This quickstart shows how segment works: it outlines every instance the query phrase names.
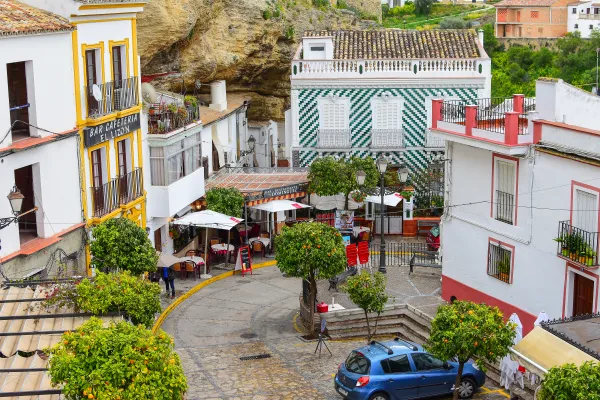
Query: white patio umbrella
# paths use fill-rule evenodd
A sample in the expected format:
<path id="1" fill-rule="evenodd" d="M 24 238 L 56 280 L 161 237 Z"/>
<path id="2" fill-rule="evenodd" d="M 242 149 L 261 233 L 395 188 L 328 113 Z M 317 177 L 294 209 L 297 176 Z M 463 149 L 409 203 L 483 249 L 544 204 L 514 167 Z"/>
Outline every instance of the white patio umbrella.
<path id="1" fill-rule="evenodd" d="M 345 205 L 345 198 L 343 194 L 340 194 L 332 196 L 319 196 L 314 193 L 310 195 L 310 205 L 315 207 L 318 210 L 344 209 Z M 348 209 L 353 210 L 358 209 L 362 204 L 353 201 L 350 196 L 348 203 Z M 308 195 L 305 199 L 306 203 L 308 200 Z"/>
<path id="2" fill-rule="evenodd" d="M 265 211 L 272 213 L 281 211 L 301 209 L 306 208 L 312 207 L 298 202 L 287 200 L 273 200 L 268 202 L 249 207 L 255 209 Z M 270 222 L 269 225 L 269 237 L 271 240 L 271 235 Z"/>
<path id="3" fill-rule="evenodd" d="M 176 257 L 172 255 L 161 253 L 159 256 L 157 267 L 169 267 L 177 263 L 180 263 L 188 260 L 185 259 Z"/>
<path id="4" fill-rule="evenodd" d="M 183 217 L 173 221 L 173 224 L 190 226 L 191 225 L 199 227 L 220 229 L 229 231 L 238 224 L 244 220 L 242 219 L 229 216 L 210 210 L 205 210 L 188 214 Z M 205 260 L 204 268 L 204 272 L 201 276 L 202 279 L 206 279 L 211 278 L 211 275 L 206 274 L 206 264 L 207 260 Z M 206 231 L 205 240 L 205 249 L 207 255 L 208 253 L 208 235 Z M 226 256 L 226 268 L 228 265 L 229 256 Z M 229 247 L 229 234 L 228 236 L 228 249 Z"/>
<path id="5" fill-rule="evenodd" d="M 392 193 L 394 194 L 385 195 L 384 198 L 384 205 L 392 206 L 396 206 L 403 198 L 399 193 Z M 381 196 L 379 195 L 371 195 L 366 197 L 364 201 L 367 202 L 376 203 L 381 204 Z"/>

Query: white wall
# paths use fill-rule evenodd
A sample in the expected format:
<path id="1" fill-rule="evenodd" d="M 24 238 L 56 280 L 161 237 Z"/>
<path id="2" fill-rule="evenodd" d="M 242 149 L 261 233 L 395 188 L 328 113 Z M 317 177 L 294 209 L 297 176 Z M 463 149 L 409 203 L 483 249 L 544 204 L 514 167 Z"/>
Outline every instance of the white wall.
<path id="1" fill-rule="evenodd" d="M 204 173 L 204 169 L 200 168 L 192 173 L 167 186 L 159 186 L 147 185 L 146 189 L 148 193 L 148 214 L 154 217 L 161 217 L 165 218 L 173 216 L 196 200 L 204 196 L 205 192 Z"/>
<path id="2" fill-rule="evenodd" d="M 10 134 L 3 140 L 5 134 L 10 127 L 10 117 L 8 95 L 8 88 L 6 64 L 16 62 L 31 62 L 33 80 L 28 79 L 28 86 L 32 84 L 34 89 L 35 99 L 29 98 L 31 104 L 30 111 L 30 123 L 46 130 L 58 133 L 74 129 L 76 123 L 71 32 L 54 34 L 21 36 L 4 38 L 0 39 L 0 148 L 11 144 L 13 138 Z M 45 137 L 51 133 L 35 129 L 31 132 L 36 136 Z M 34 113 L 36 118 L 31 118 Z"/>
<path id="3" fill-rule="evenodd" d="M 81 194 L 79 180 L 78 149 L 78 140 L 76 136 L 19 152 L 0 158 L 0 216 L 7 217 L 12 215 L 10 205 L 6 197 L 15 184 L 14 170 L 37 163 L 34 174 L 35 205 L 39 208 L 36 214 L 38 225 L 38 234 L 42 237 L 49 237 L 76 224 L 82 222 Z M 12 224 L 7 228 L 0 230 L 0 239 L 2 247 L 0 251 L 0 258 L 20 249 L 18 225 Z M 39 181 L 35 176 L 39 170 Z"/>
<path id="4" fill-rule="evenodd" d="M 539 114 L 539 118 L 542 119 L 576 125 L 580 127 L 591 129 L 598 129 L 597 111 L 600 107 L 600 97 L 565 83 L 561 80 L 538 80 L 536 84 L 536 110 Z"/>
<path id="5" fill-rule="evenodd" d="M 597 19 L 600 15 L 594 14 L 594 9 L 597 8 L 592 6 L 593 2 L 589 2 L 578 4 L 568 6 L 568 32 L 580 32 L 582 38 L 589 38 L 593 29 L 600 29 L 600 19 Z M 590 14 L 586 14 L 589 8 Z M 592 29 L 589 28 L 591 24 Z M 572 11 L 575 10 L 575 13 Z"/>

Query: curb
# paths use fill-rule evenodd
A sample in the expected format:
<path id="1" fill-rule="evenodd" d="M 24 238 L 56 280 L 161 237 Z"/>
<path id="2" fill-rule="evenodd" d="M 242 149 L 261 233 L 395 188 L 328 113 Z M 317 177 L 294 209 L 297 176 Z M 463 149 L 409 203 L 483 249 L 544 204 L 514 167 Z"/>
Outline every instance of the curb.
<path id="1" fill-rule="evenodd" d="M 233 276 L 235 274 L 235 270 L 233 271 L 229 271 L 222 274 L 206 280 L 202 282 L 195 286 L 178 298 L 172 303 L 160 314 L 152 328 L 152 332 L 156 333 L 161 326 L 164 321 L 170 313 L 178 307 L 181 303 L 204 287 L 223 279 L 227 277 Z M 253 270 L 276 265 L 276 261 L 274 260 L 254 265 L 252 267 Z"/>

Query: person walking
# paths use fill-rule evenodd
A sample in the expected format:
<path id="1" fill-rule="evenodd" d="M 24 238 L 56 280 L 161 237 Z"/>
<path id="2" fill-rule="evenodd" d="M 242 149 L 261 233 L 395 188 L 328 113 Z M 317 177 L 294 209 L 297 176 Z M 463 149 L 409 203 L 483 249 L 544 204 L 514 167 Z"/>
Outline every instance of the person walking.
<path id="1" fill-rule="evenodd" d="M 168 267 L 164 267 L 162 273 L 162 277 L 165 283 L 167 296 L 168 298 L 169 292 L 169 287 L 171 287 L 171 299 L 175 298 L 175 291 L 174 284 L 175 272 L 172 265 Z"/>

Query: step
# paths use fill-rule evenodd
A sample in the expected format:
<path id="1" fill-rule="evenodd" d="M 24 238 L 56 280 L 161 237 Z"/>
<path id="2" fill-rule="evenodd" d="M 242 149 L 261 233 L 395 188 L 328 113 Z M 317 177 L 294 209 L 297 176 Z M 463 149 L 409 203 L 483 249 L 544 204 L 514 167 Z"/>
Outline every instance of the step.
<path id="1" fill-rule="evenodd" d="M 525 384 L 525 389 L 521 389 L 518 385 L 512 385 L 513 396 L 518 396 L 522 400 L 533 400 L 534 396 L 533 397 L 534 390 L 530 386 L 526 379 Z M 495 367 L 491 367 L 490 364 L 486 363 L 487 370 L 486 373 L 487 379 L 492 382 L 494 386 L 500 387 L 500 371 Z"/>
<path id="2" fill-rule="evenodd" d="M 404 315 L 400 315 L 392 317 L 380 317 L 378 321 L 378 326 L 386 326 L 403 324 L 413 326 L 417 329 L 427 332 L 429 331 L 428 327 Z M 327 326 L 329 331 L 333 331 L 353 329 L 360 329 L 366 326 L 365 318 L 359 319 L 344 321 L 339 321 L 333 322 L 327 321 Z M 375 320 L 370 320 L 371 325 L 375 325 Z"/>

